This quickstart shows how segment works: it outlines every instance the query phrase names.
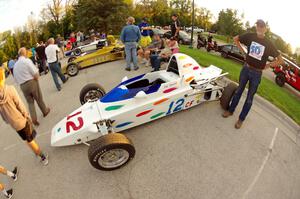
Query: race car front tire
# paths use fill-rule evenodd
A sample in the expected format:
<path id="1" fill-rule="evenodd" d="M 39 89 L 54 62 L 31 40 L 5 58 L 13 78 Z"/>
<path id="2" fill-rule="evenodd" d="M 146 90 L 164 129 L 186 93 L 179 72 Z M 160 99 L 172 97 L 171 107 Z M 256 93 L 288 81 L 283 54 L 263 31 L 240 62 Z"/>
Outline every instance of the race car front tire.
<path id="1" fill-rule="evenodd" d="M 109 171 L 117 169 L 127 164 L 135 155 L 135 149 L 130 139 L 125 136 L 125 135 L 117 133 L 109 133 L 111 134 L 104 135 L 93 141 L 92 141 L 88 151 L 88 157 L 91 165 L 95 168 L 99 170 Z"/>
<path id="2" fill-rule="evenodd" d="M 220 103 L 221 107 L 225 110 L 228 110 L 229 106 L 229 105 L 236 90 L 238 86 L 236 85 L 238 84 L 233 83 L 229 83 L 224 89 L 222 95 L 220 99 Z"/>
<path id="3" fill-rule="evenodd" d="M 70 76 L 76 76 L 78 74 L 79 70 L 78 64 L 76 63 L 72 63 L 72 62 L 68 64 L 67 69 L 67 74 Z"/>
<path id="4" fill-rule="evenodd" d="M 92 84 L 88 84 L 81 89 L 79 97 L 80 98 L 80 102 L 82 105 L 86 103 L 86 102 L 90 100 L 95 101 L 102 98 L 106 93 L 104 88 L 100 85 L 95 83 L 90 83 Z"/>

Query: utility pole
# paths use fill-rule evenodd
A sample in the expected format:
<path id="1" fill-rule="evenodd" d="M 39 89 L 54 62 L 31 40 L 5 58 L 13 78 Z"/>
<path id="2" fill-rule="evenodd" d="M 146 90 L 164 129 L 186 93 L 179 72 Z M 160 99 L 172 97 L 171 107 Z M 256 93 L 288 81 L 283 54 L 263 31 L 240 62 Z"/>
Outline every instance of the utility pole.
<path id="1" fill-rule="evenodd" d="M 192 29 L 191 36 L 191 41 L 190 48 L 193 48 L 193 43 L 194 37 L 193 39 L 194 33 L 194 23 L 195 15 L 194 10 L 195 12 L 194 7 L 194 0 L 193 0 L 192 5 L 192 27 L 191 31 Z"/>

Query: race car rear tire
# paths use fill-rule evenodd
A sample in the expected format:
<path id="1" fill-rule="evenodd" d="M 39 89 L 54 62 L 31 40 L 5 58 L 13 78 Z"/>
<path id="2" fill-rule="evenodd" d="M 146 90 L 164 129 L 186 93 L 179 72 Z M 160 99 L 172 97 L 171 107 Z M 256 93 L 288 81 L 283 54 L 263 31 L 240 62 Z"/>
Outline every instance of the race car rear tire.
<path id="1" fill-rule="evenodd" d="M 283 87 L 286 81 L 286 79 L 283 73 L 278 73 L 276 76 L 275 81 L 278 86 Z"/>
<path id="2" fill-rule="evenodd" d="M 233 83 L 229 83 L 224 89 L 222 95 L 220 99 L 220 103 L 221 107 L 225 110 L 228 110 L 229 106 L 229 105 L 236 90 L 238 86 L 236 85 L 238 84 Z"/>
<path id="3" fill-rule="evenodd" d="M 68 59 L 68 63 L 73 62 L 76 58 L 76 56 L 72 56 Z"/>
<path id="4" fill-rule="evenodd" d="M 98 84 L 94 83 L 90 83 L 92 84 L 88 84 L 81 89 L 79 97 L 80 98 L 80 102 L 82 105 L 86 103 L 89 100 L 95 101 L 102 98 L 106 93 L 104 88 Z"/>
<path id="5" fill-rule="evenodd" d="M 76 76 L 78 74 L 79 70 L 78 64 L 76 63 L 72 63 L 72 62 L 68 64 L 67 69 L 67 74 L 70 76 Z"/>
<path id="6" fill-rule="evenodd" d="M 88 151 L 88 157 L 91 165 L 95 168 L 99 170 L 103 170 L 108 171 L 117 169 L 127 164 L 135 155 L 135 150 L 134 146 L 129 138 L 122 134 L 116 133 L 109 133 L 111 134 L 104 135 L 93 141 L 92 141 Z"/>
<path id="7" fill-rule="evenodd" d="M 74 55 L 78 56 L 81 55 L 82 52 L 81 49 L 78 48 L 74 50 Z"/>

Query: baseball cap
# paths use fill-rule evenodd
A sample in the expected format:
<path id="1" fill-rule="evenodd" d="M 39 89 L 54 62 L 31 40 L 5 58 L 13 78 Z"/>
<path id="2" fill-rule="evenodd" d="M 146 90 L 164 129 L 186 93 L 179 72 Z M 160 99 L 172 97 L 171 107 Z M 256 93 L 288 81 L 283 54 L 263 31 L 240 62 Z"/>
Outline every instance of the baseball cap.
<path id="1" fill-rule="evenodd" d="M 256 25 L 262 27 L 266 27 L 266 22 L 265 24 L 264 20 L 260 19 L 258 19 L 256 23 Z"/>

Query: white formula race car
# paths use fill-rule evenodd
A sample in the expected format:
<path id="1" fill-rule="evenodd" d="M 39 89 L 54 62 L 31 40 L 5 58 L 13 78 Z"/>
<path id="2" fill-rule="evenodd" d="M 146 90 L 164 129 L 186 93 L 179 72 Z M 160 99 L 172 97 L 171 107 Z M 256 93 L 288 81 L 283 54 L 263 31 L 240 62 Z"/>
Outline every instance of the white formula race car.
<path id="1" fill-rule="evenodd" d="M 131 141 L 124 135 L 117 132 L 123 132 L 128 129 L 192 107 L 208 101 L 220 100 L 223 108 L 227 109 L 229 103 L 236 88 L 236 85 L 231 83 L 225 86 L 224 82 L 219 81 L 227 74 L 222 74 L 222 70 L 214 66 L 203 68 L 193 59 L 185 54 L 177 53 L 171 57 L 166 70 L 159 71 L 145 74 L 129 79 L 126 76 L 119 85 L 106 94 L 103 88 L 97 84 L 89 84 L 82 89 L 80 93 L 80 101 L 82 106 L 66 117 L 55 126 L 52 131 L 51 142 L 51 146 L 63 146 L 79 144 L 83 143 L 89 145 L 88 155 L 89 160 L 93 167 L 102 170 L 111 170 L 116 169 L 126 164 L 135 154 L 135 149 Z"/>
<path id="2" fill-rule="evenodd" d="M 100 39 L 102 40 L 97 40 L 85 45 L 79 46 L 77 47 L 73 50 L 72 50 L 70 55 L 80 56 L 83 53 L 94 51 L 105 46 L 108 46 L 107 40 L 105 39 Z"/>

